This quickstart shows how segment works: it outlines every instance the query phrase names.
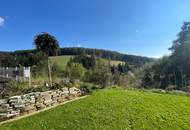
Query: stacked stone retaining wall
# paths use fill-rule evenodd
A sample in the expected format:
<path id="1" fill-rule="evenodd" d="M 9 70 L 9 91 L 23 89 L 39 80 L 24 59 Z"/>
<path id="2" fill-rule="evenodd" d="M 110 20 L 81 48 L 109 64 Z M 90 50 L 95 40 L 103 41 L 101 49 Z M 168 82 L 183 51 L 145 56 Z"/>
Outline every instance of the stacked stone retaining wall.
<path id="1" fill-rule="evenodd" d="M 14 117 L 23 115 L 31 113 L 35 111 L 38 111 L 48 107 L 56 105 L 66 101 L 69 100 L 75 99 L 77 97 L 81 96 L 81 92 L 79 89 L 75 88 L 69 88 L 71 89 L 65 88 L 60 89 L 42 92 L 36 92 L 23 95 L 16 96 L 10 97 L 6 99 L 1 99 L 0 102 L 0 120 L 6 120 Z"/>

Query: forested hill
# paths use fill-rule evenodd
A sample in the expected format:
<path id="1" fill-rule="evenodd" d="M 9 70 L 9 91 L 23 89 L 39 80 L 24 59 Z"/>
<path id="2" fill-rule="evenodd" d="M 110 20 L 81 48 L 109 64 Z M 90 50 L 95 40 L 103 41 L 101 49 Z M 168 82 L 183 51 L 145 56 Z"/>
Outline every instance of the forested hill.
<path id="1" fill-rule="evenodd" d="M 112 60 L 126 61 L 127 62 L 130 64 L 134 65 L 139 66 L 145 63 L 153 61 L 154 59 L 146 57 L 132 55 L 124 54 L 114 51 L 99 49 L 94 49 L 78 47 L 69 47 L 65 48 L 61 48 L 58 55 L 82 55 L 80 54 L 94 55 L 98 57 L 104 58 Z M 36 50 L 19 50 L 17 51 L 11 52 L 11 54 L 18 56 L 27 56 L 36 53 Z M 2 54 L 1 52 L 0 55 Z"/>
<path id="2" fill-rule="evenodd" d="M 83 48 L 76 47 L 73 47 L 69 48 L 61 48 L 60 53 L 62 55 L 79 55 L 85 53 L 83 54 L 94 55 L 98 57 L 114 60 L 125 61 L 131 64 L 136 65 L 141 65 L 147 62 L 150 62 L 154 60 L 151 58 L 139 56 L 124 54 L 114 51 L 99 49 Z"/>
<path id="3" fill-rule="evenodd" d="M 10 54 L 10 52 L 0 51 L 0 60 L 5 57 L 5 56 Z"/>

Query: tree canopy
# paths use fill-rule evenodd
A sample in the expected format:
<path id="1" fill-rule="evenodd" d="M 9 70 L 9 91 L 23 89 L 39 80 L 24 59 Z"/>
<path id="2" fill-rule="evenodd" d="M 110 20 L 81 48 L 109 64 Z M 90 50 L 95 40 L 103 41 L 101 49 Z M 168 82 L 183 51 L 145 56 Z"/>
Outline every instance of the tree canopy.
<path id="1" fill-rule="evenodd" d="M 48 33 L 41 33 L 37 35 L 36 35 L 34 39 L 34 43 L 37 49 L 45 53 L 45 54 L 49 56 L 56 55 L 57 55 L 57 54 L 59 47 L 59 43 L 56 38 Z"/>
<path id="2" fill-rule="evenodd" d="M 184 22 L 180 32 L 178 33 L 177 38 L 178 39 L 174 40 L 172 46 L 168 49 L 172 52 L 170 56 L 166 57 L 164 57 L 158 60 L 148 68 L 146 69 L 144 69 L 144 77 L 141 79 L 145 79 L 143 80 L 144 86 L 154 87 L 163 88 L 169 87 L 167 86 L 171 85 L 175 85 L 178 89 L 181 89 L 190 85 L 190 67 L 189 69 L 190 63 L 190 22 Z"/>

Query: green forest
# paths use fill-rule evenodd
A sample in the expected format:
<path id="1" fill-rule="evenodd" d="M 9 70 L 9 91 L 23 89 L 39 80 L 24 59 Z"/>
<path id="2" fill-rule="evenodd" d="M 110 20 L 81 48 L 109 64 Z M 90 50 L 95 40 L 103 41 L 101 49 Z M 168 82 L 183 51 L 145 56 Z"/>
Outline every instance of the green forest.
<path id="1" fill-rule="evenodd" d="M 135 66 L 140 66 L 146 63 L 146 62 L 150 62 L 154 60 L 155 59 L 151 58 L 139 56 L 124 54 L 114 51 L 105 50 L 101 49 L 95 49 L 76 47 L 68 47 L 64 48 L 59 48 L 58 52 L 57 53 L 58 56 L 68 55 L 72 55 L 75 56 L 84 54 L 89 55 L 93 55 L 97 57 L 102 58 L 113 60 L 128 62 L 130 64 L 137 65 Z M 32 50 L 20 50 L 12 52 L 0 52 L 1 64 L 1 66 L 16 66 L 20 65 L 29 66 L 33 65 L 33 61 L 34 61 L 38 60 L 34 57 L 38 54 L 38 51 L 34 49 Z M 35 61 L 34 64 L 36 64 Z M 50 56 L 52 56 L 51 54 Z M 16 60 L 15 58 L 16 56 Z"/>
<path id="2" fill-rule="evenodd" d="M 190 22 L 185 22 L 181 28 L 181 30 L 177 35 L 177 39 L 174 40 L 173 43 L 169 49 L 171 51 L 171 55 L 161 58 L 150 64 L 147 64 L 143 66 L 143 67 L 138 70 L 143 74 L 138 76 L 142 79 L 142 83 L 145 88 L 151 88 L 170 89 L 175 89 L 187 91 L 189 92 L 190 90 L 189 86 L 190 84 L 190 67 L 189 69 L 190 63 Z"/>

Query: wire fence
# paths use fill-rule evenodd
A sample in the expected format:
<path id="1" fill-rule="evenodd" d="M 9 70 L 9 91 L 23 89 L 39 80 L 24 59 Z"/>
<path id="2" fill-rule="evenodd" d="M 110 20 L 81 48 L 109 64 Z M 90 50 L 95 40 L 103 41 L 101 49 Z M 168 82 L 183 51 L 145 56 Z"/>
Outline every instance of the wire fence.
<path id="1" fill-rule="evenodd" d="M 17 67 L 13 68 L 9 67 L 0 67 L 0 81 L 3 79 L 9 79 L 19 81 L 30 81 L 31 76 L 31 72 L 30 67 Z"/>

